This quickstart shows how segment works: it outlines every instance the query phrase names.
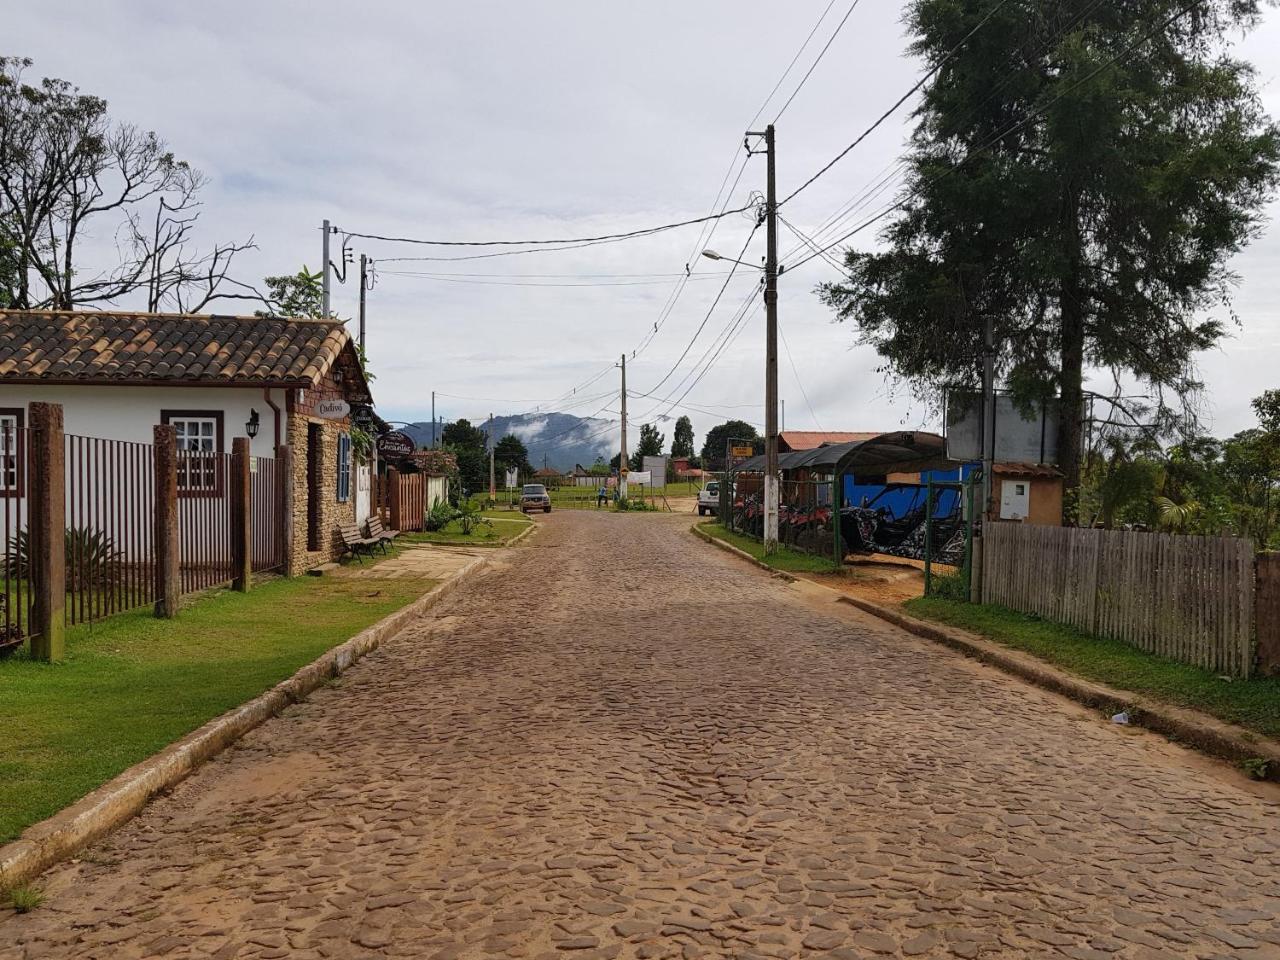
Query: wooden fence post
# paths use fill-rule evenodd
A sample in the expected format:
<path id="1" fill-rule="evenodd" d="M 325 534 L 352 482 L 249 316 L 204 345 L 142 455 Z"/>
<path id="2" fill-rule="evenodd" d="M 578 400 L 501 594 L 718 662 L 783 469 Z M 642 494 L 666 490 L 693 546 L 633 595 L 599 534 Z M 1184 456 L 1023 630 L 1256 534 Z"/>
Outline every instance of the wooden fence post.
<path id="1" fill-rule="evenodd" d="M 30 652 L 34 659 L 52 662 L 62 661 L 65 654 L 65 628 L 66 578 L 65 555 L 65 456 L 62 406 L 58 404 L 34 402 L 29 405 L 30 432 L 28 524 L 29 562 L 32 596 Z"/>
<path id="2" fill-rule="evenodd" d="M 1280 553 L 1260 553 L 1256 559 L 1256 613 L 1257 651 L 1259 671 L 1262 676 L 1280 676 Z"/>
<path id="3" fill-rule="evenodd" d="M 276 476 L 277 488 L 275 492 L 277 517 L 276 528 L 277 548 L 281 563 L 281 570 L 287 576 L 293 576 L 294 506 L 294 485 L 293 481 L 294 461 L 293 448 L 287 444 L 281 444 L 276 449 Z"/>
<path id="4" fill-rule="evenodd" d="M 252 572 L 252 518 L 249 438 L 236 436 L 232 441 L 230 489 L 230 509 L 232 569 L 233 574 L 232 589 L 241 592 L 249 591 Z"/>
<path id="5" fill-rule="evenodd" d="M 176 428 L 169 425 L 156 425 L 153 429 L 155 468 L 154 526 L 155 581 L 155 617 L 171 618 L 177 615 L 181 590 L 179 526 L 177 495 L 177 471 Z"/>
<path id="6" fill-rule="evenodd" d="M 399 471 L 390 466 L 387 471 L 387 492 L 389 516 L 388 525 L 391 530 L 401 530 L 400 478 Z"/>

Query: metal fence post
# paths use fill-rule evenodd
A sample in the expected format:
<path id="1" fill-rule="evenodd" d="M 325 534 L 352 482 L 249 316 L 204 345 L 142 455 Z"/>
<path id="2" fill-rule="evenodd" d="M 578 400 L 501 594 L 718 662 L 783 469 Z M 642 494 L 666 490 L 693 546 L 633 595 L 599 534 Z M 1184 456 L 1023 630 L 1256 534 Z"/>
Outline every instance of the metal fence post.
<path id="1" fill-rule="evenodd" d="M 232 580 L 232 589 L 241 592 L 247 592 L 250 586 L 252 569 L 252 522 L 249 439 L 245 437 L 234 437 L 232 443 L 229 491 L 230 497 L 229 512 L 231 528 Z"/>
<path id="2" fill-rule="evenodd" d="M 176 428 L 169 425 L 156 425 L 153 429 L 155 468 L 154 527 L 155 578 L 155 617 L 170 618 L 177 615 L 181 590 L 179 524 L 177 498 L 177 469 Z"/>
<path id="3" fill-rule="evenodd" d="M 294 503 L 294 485 L 293 481 L 294 463 L 293 448 L 287 444 L 282 444 L 276 447 L 276 531 L 277 549 L 281 565 L 280 569 L 287 576 L 293 575 Z"/>
<path id="4" fill-rule="evenodd" d="M 403 529 L 401 525 L 402 520 L 400 498 L 400 478 L 399 471 L 393 467 L 389 467 L 387 471 L 387 490 L 389 521 L 389 527 L 393 530 L 399 530 Z"/>
<path id="5" fill-rule="evenodd" d="M 61 661 L 65 654 L 66 569 L 65 564 L 65 458 L 62 405 L 58 404 L 35 402 L 29 405 L 30 427 L 30 482 L 28 529 L 29 555 L 28 572 L 31 582 L 32 598 L 30 651 L 34 659 L 54 662 Z"/>
<path id="6" fill-rule="evenodd" d="M 926 502 L 924 560 L 924 593 L 926 597 L 931 595 L 932 591 L 933 513 L 934 490 L 932 474 L 926 482 Z"/>

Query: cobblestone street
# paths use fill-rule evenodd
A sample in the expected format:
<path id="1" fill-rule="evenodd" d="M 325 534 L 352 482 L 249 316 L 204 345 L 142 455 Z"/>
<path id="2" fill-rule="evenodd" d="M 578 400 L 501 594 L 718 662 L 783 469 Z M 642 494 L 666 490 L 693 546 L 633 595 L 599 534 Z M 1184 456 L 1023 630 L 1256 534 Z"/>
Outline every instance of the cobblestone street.
<path id="1" fill-rule="evenodd" d="M 41 879 L 49 899 L 31 914 L 0 919 L 0 958 L 219 957 L 610 958 L 621 957 L 1063 957 L 1087 960 L 1280 957 L 1280 806 L 1274 792 L 1144 732 L 1114 727 L 1099 716 L 761 572 L 692 538 L 687 516 L 554 513 L 537 534 L 333 684 L 247 737 L 105 842 Z"/>

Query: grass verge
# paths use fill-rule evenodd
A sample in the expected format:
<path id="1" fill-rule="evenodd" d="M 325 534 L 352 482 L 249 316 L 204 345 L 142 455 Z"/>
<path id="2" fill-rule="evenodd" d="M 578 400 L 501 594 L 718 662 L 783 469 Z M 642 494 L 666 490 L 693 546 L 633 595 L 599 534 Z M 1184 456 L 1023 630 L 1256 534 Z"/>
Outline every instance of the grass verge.
<path id="1" fill-rule="evenodd" d="M 0 843 L 13 839 L 27 826 L 45 818 L 218 715 L 258 695 L 346 639 L 425 593 L 435 581 L 416 578 L 371 580 L 303 577 L 265 581 L 245 595 L 223 590 L 200 597 L 173 620 L 157 620 L 145 609 L 67 630 L 67 659 L 61 664 L 44 664 L 18 655 L 0 663 Z"/>
<path id="2" fill-rule="evenodd" d="M 1280 739 L 1280 678 L 1256 678 L 1248 680 L 1223 680 L 1211 672 L 1144 652 L 1119 641 L 1096 637 L 1068 626 L 1035 618 L 995 606 L 969 604 L 935 597 L 908 600 L 903 608 L 913 616 L 965 629 L 1017 650 L 1026 652 L 1078 676 L 1179 706 L 1195 709 L 1271 738 Z"/>
<path id="3" fill-rule="evenodd" d="M 830 559 L 805 553 L 781 546 L 776 554 L 765 557 L 762 542 L 729 531 L 716 521 L 706 521 L 698 524 L 699 529 L 714 537 L 735 547 L 764 562 L 774 569 L 791 573 L 832 572 L 837 568 Z"/>
<path id="4" fill-rule="evenodd" d="M 510 513 L 502 514 L 486 511 L 484 516 L 492 520 L 489 525 L 482 524 L 475 526 L 470 534 L 463 534 L 461 523 L 455 519 L 437 531 L 420 531 L 404 533 L 397 539 L 397 543 L 431 543 L 456 545 L 501 546 L 523 532 L 532 522 Z"/>

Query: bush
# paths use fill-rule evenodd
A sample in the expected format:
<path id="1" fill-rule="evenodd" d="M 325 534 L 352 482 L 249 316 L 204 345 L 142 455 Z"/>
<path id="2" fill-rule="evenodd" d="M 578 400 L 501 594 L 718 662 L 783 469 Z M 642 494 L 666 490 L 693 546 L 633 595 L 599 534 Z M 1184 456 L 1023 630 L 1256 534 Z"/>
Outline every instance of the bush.
<path id="1" fill-rule="evenodd" d="M 119 563 L 123 554 L 105 532 L 82 527 L 65 529 L 65 577 L 66 589 L 73 592 L 85 587 L 105 587 L 114 583 L 119 571 Z M 32 546 L 29 529 L 22 529 L 12 538 L 8 546 L 7 576 L 24 580 L 30 576 Z"/>
<path id="2" fill-rule="evenodd" d="M 424 516 L 424 528 L 430 532 L 436 532 L 442 529 L 449 523 L 458 517 L 459 512 L 455 507 L 444 501 L 437 500 Z"/>
<path id="3" fill-rule="evenodd" d="M 462 535 L 470 536 L 478 525 L 492 526 L 491 521 L 482 516 L 482 506 L 474 501 L 465 502 L 457 511 L 456 515 Z"/>

